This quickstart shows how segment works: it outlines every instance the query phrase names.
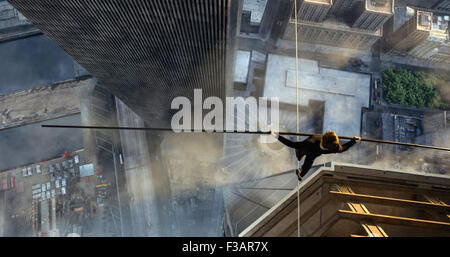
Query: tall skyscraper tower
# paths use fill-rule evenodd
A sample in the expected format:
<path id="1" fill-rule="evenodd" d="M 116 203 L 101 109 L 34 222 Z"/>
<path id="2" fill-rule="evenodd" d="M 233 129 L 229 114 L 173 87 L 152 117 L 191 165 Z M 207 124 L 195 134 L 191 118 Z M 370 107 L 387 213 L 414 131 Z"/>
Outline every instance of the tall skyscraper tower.
<path id="1" fill-rule="evenodd" d="M 118 97 L 147 122 L 152 122 L 153 126 L 165 126 L 170 124 L 171 113 L 175 112 L 170 110 L 172 100 L 179 95 L 192 98 L 194 88 L 203 89 L 203 97 L 214 96 L 224 98 L 232 83 L 231 71 L 234 64 L 234 50 L 236 45 L 242 1 L 216 0 L 189 1 L 177 0 L 130 1 L 126 0 L 111 1 L 57 0 L 37 0 L 32 2 L 24 0 L 10 0 L 11 4 L 70 55 L 112 93 Z"/>
<path id="2" fill-rule="evenodd" d="M 353 16 L 352 26 L 356 28 L 373 31 L 377 30 L 390 18 L 394 15 L 394 0 L 366 0 L 358 3 L 354 7 L 352 16 Z"/>
<path id="3" fill-rule="evenodd" d="M 301 20 L 315 22 L 322 22 L 327 16 L 328 12 L 330 9 L 332 5 L 332 0 L 301 0 L 299 1 L 298 2 L 298 18 Z"/>
<path id="4" fill-rule="evenodd" d="M 432 29 L 432 13 L 419 10 L 415 10 L 415 15 L 399 28 L 388 36 L 386 39 L 386 46 L 385 50 L 386 52 L 403 54 L 409 52 L 409 51 L 423 42 L 428 38 Z"/>
<path id="5" fill-rule="evenodd" d="M 333 2 L 330 10 L 328 13 L 329 16 L 341 16 L 351 10 L 351 9 L 354 5 L 354 4 L 358 2 L 357 0 L 333 0 Z"/>

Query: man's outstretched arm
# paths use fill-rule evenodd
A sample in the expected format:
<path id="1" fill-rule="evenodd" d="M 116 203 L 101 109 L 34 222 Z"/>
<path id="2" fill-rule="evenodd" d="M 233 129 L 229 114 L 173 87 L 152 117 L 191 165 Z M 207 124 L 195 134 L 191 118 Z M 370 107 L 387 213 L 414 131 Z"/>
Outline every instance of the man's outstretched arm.
<path id="1" fill-rule="evenodd" d="M 355 137 L 346 143 L 342 145 L 341 146 L 339 152 L 340 153 L 347 151 L 348 149 L 357 143 L 359 143 L 361 140 L 361 138 L 356 136 Z"/>
<path id="2" fill-rule="evenodd" d="M 294 142 L 280 135 L 278 131 L 272 130 L 271 132 L 272 136 L 273 136 L 279 140 L 282 143 L 288 147 L 292 148 L 296 148 L 300 147 L 301 143 L 302 142 Z"/>

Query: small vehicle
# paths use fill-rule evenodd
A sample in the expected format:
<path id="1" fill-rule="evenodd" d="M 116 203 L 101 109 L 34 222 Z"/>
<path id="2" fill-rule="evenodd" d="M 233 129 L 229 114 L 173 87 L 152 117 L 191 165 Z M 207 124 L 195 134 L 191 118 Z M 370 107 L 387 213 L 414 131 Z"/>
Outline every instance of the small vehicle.
<path id="1" fill-rule="evenodd" d="M 46 183 L 42 184 L 42 191 L 46 191 L 46 184 L 44 184 Z"/>
<path id="2" fill-rule="evenodd" d="M 56 190 L 54 189 L 52 190 L 51 191 L 51 197 L 55 197 L 56 195 Z"/>
<path id="3" fill-rule="evenodd" d="M 62 187 L 65 187 L 66 185 L 66 179 L 62 179 L 61 184 Z"/>
<path id="4" fill-rule="evenodd" d="M 78 164 L 79 162 L 79 157 L 80 156 L 76 155 L 75 154 L 74 159 L 75 164 Z"/>
<path id="5" fill-rule="evenodd" d="M 61 171 L 61 167 L 60 163 L 55 163 L 56 169 L 57 171 Z"/>
<path id="6" fill-rule="evenodd" d="M 37 174 L 41 174 L 41 170 L 40 165 L 36 165 L 36 170 Z"/>
<path id="7" fill-rule="evenodd" d="M 51 163 L 49 166 L 49 172 L 52 173 L 55 171 L 54 167 Z"/>
<path id="8" fill-rule="evenodd" d="M 30 176 L 32 175 L 32 167 L 29 167 L 27 168 L 28 176 Z"/>
<path id="9" fill-rule="evenodd" d="M 66 188 L 64 187 L 62 187 L 61 190 L 62 195 L 65 195 L 66 193 Z"/>
<path id="10" fill-rule="evenodd" d="M 22 170 L 22 175 L 23 177 L 27 177 L 28 176 L 27 171 L 27 169 L 25 168 L 23 169 Z"/>
<path id="11" fill-rule="evenodd" d="M 60 180 L 59 179 L 55 181 L 55 186 L 56 188 L 60 188 Z"/>
<path id="12" fill-rule="evenodd" d="M 46 186 L 47 184 L 47 190 L 50 190 L 51 184 L 50 182 L 47 182 Z"/>

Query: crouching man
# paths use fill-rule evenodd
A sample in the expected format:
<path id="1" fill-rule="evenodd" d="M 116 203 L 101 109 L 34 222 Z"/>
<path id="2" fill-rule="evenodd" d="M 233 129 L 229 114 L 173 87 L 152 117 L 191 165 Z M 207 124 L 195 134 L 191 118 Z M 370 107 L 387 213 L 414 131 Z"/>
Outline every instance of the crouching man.
<path id="1" fill-rule="evenodd" d="M 296 156 L 299 162 L 305 156 L 306 156 L 305 160 L 300 170 L 299 169 L 295 170 L 300 182 L 312 166 L 315 159 L 319 156 L 323 154 L 340 153 L 344 152 L 357 143 L 361 141 L 361 138 L 356 136 L 348 142 L 342 145 L 339 144 L 339 139 L 334 131 L 328 131 L 322 135 L 315 135 L 309 137 L 303 141 L 299 142 L 295 142 L 291 141 L 280 135 L 278 131 L 272 130 L 271 134 L 276 138 L 282 143 L 290 148 L 294 148 L 296 152 Z"/>

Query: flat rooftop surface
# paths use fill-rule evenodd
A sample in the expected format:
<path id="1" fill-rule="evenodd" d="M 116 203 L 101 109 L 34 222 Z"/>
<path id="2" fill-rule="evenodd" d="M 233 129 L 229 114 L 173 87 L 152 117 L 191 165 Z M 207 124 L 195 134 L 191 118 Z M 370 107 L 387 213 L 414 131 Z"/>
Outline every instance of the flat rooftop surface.
<path id="1" fill-rule="evenodd" d="M 250 11 L 251 13 L 251 17 L 250 19 L 251 23 L 260 23 L 264 14 L 265 9 L 267 2 L 267 0 L 257 0 L 259 1 L 253 0 L 244 0 L 243 6 L 243 10 L 246 11 Z"/>
<path id="2" fill-rule="evenodd" d="M 235 70 L 234 81 L 237 82 L 243 83 L 247 83 L 249 69 L 250 61 L 250 55 L 251 57 L 250 51 L 246 51 L 238 50 L 236 53 L 236 59 Z"/>
<path id="3" fill-rule="evenodd" d="M 320 190 L 314 189 L 314 185 L 320 184 L 321 179 L 325 178 L 329 180 L 331 184 L 341 184 L 345 182 L 351 183 L 357 181 L 362 184 L 358 187 L 360 190 L 372 187 L 375 185 L 383 185 L 385 190 L 375 190 L 371 189 L 374 195 L 385 197 L 392 197 L 386 194 L 392 193 L 392 188 L 403 188 L 398 190 L 415 194 L 419 192 L 431 192 L 442 195 L 450 189 L 450 176 L 418 172 L 390 169 L 381 169 L 363 165 L 358 165 L 347 163 L 332 162 L 326 164 L 304 179 L 299 186 L 291 185 L 295 188 L 280 198 L 279 201 L 268 210 L 243 231 L 238 236 L 251 236 L 256 233 L 264 226 L 272 228 L 276 226 L 273 222 L 274 217 L 284 215 L 283 219 L 278 221 L 278 224 L 288 224 L 288 220 L 293 221 L 297 220 L 297 207 L 295 207 L 290 215 L 281 214 L 281 210 L 286 209 L 289 203 L 296 203 L 298 192 L 301 198 L 306 195 L 312 196 L 306 200 L 302 200 L 303 206 L 301 212 L 306 213 L 306 208 L 311 208 L 320 201 L 314 196 L 321 196 Z M 448 194 L 443 198 L 439 198 L 444 201 L 448 201 Z M 370 208 L 374 210 L 374 206 L 370 204 Z M 272 235 L 264 234 L 264 236 L 274 236 Z M 315 191 L 320 193 L 310 194 Z M 297 235 L 296 232 L 291 235 Z M 383 209 L 375 209 L 379 211 Z"/>
<path id="4" fill-rule="evenodd" d="M 331 4 L 331 0 L 306 0 L 303 2 L 308 3 L 323 4 Z"/>
<path id="5" fill-rule="evenodd" d="M 360 130 L 361 108 L 369 106 L 370 88 L 370 75 L 343 71 L 320 67 L 317 61 L 303 59 L 299 59 L 299 105 L 308 105 L 309 100 L 316 100 L 325 102 L 324 113 L 323 131 L 334 130 L 338 135 L 349 136 L 360 135 Z M 279 97 L 280 102 L 296 105 L 295 68 L 295 57 L 277 55 L 269 54 L 268 59 L 263 97 Z"/>
<path id="6" fill-rule="evenodd" d="M 377 0 L 376 1 L 372 0 L 366 0 L 366 8 L 373 11 L 387 13 L 392 13 L 393 11 L 394 0 Z"/>

